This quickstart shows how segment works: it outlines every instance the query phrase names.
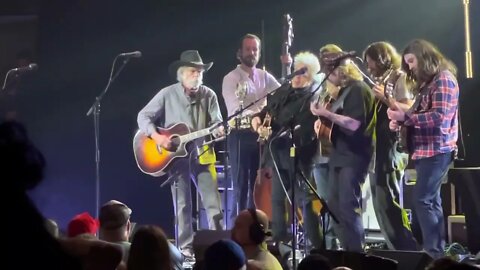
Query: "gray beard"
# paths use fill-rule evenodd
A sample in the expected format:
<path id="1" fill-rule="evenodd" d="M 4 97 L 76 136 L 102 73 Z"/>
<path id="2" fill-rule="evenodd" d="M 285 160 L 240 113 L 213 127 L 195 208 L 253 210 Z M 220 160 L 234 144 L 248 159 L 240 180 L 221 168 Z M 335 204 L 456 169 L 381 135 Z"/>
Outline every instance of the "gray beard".
<path id="1" fill-rule="evenodd" d="M 182 84 L 186 85 L 184 86 L 190 89 L 196 89 L 201 85 L 202 85 L 203 82 L 200 78 L 199 80 L 191 81 L 186 81 Z"/>

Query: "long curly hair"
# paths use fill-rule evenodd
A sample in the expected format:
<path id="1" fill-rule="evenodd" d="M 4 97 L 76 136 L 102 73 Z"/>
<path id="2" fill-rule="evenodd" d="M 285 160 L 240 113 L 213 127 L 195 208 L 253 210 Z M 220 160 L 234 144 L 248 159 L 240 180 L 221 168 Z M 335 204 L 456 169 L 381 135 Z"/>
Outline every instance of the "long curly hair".
<path id="1" fill-rule="evenodd" d="M 457 74 L 457 69 L 455 65 L 440 52 L 438 48 L 428 41 L 420 39 L 417 39 L 410 42 L 403 51 L 401 67 L 407 73 L 407 83 L 413 85 L 414 89 L 418 91 L 419 86 L 423 83 L 427 83 L 432 80 L 435 75 L 444 70 L 449 70 L 455 77 Z M 407 54 L 413 54 L 417 59 L 418 63 L 417 72 L 410 70 L 408 65 L 405 61 L 404 56 Z"/>

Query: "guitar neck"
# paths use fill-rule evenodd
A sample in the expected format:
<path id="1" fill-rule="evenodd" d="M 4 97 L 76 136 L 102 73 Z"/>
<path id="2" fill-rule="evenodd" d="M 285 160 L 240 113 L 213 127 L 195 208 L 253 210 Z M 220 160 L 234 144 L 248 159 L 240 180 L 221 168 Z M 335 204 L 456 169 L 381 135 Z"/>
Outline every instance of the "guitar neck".
<path id="1" fill-rule="evenodd" d="M 207 128 L 200 130 L 184 135 L 180 136 L 180 139 L 181 141 L 186 143 L 199 138 L 204 137 L 210 134 L 211 132 L 211 128 Z"/>

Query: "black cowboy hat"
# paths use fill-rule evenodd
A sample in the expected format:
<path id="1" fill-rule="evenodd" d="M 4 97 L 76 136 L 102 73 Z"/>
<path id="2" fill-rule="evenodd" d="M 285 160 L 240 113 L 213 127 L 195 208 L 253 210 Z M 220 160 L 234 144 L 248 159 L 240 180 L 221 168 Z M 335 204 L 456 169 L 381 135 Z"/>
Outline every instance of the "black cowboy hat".
<path id="1" fill-rule="evenodd" d="M 204 71 L 208 71 L 212 66 L 214 62 L 204 63 L 203 63 L 202 59 L 198 51 L 196 50 L 187 50 L 183 52 L 182 52 L 179 60 L 177 60 L 170 64 L 169 68 L 169 73 L 174 76 L 175 76 L 177 71 L 179 67 L 185 66 L 199 68 L 204 69 Z"/>

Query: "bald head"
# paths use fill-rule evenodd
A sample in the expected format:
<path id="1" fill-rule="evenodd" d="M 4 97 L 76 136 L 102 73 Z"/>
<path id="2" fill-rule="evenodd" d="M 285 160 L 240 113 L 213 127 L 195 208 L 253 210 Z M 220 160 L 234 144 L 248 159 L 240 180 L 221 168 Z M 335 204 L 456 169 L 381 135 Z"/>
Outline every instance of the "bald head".
<path id="1" fill-rule="evenodd" d="M 235 223 L 232 229 L 232 239 L 242 246 L 247 245 L 255 245 L 254 241 L 250 237 L 249 230 L 251 225 L 256 221 L 249 210 L 242 210 L 239 214 L 235 220 Z M 258 221 L 263 227 L 266 232 L 268 229 L 268 217 L 263 211 L 256 209 L 256 216 Z"/>

